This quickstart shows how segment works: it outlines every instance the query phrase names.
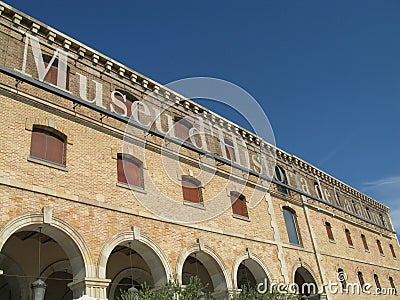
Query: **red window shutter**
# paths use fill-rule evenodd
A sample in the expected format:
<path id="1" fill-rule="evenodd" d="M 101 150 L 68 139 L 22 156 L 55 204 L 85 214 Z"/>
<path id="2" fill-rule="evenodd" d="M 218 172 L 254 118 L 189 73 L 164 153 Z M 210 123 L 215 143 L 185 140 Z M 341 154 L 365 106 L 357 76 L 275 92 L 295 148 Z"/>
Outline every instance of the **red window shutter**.
<path id="1" fill-rule="evenodd" d="M 35 130 L 32 132 L 31 143 L 31 148 L 30 155 L 34 157 L 45 159 L 46 159 L 46 136 L 44 132 Z"/>
<path id="2" fill-rule="evenodd" d="M 390 249 L 393 257 L 396 258 L 396 256 L 393 245 L 391 243 L 390 245 Z"/>
<path id="3" fill-rule="evenodd" d="M 325 225 L 327 233 L 329 240 L 333 240 L 332 241 L 334 240 L 332 229 L 330 223 L 326 222 Z"/>
<path id="4" fill-rule="evenodd" d="M 57 60 L 55 60 L 49 70 L 44 79 L 46 81 L 51 83 L 55 85 L 57 85 L 58 69 L 58 67 L 54 64 L 58 63 Z M 44 62 L 46 69 L 49 63 L 48 62 Z"/>
<path id="5" fill-rule="evenodd" d="M 361 235 L 362 240 L 363 244 L 365 250 L 368 250 L 368 247 L 365 235 Z"/>
<path id="6" fill-rule="evenodd" d="M 196 203 L 201 203 L 202 201 L 200 194 L 200 186 L 191 180 L 183 177 L 182 182 L 182 186 L 183 196 L 184 200 L 190 201 Z"/>
<path id="7" fill-rule="evenodd" d="M 353 245 L 350 233 L 350 231 L 348 230 L 345 231 L 346 237 L 348 244 L 352 246 Z"/>
<path id="8" fill-rule="evenodd" d="M 233 146 L 229 145 L 226 145 L 225 148 L 227 156 L 227 160 L 228 159 L 232 161 L 236 161 L 234 160 L 236 159 L 234 150 Z"/>
<path id="9" fill-rule="evenodd" d="M 64 164 L 64 143 L 60 138 L 55 135 L 51 134 L 50 134 L 46 136 L 47 138 L 47 148 L 46 159 L 53 162 L 60 164 Z"/>
<path id="10" fill-rule="evenodd" d="M 383 255 L 383 250 L 381 244 L 381 243 L 378 239 L 377 242 L 378 249 L 381 255 L 382 253 Z"/>
<path id="11" fill-rule="evenodd" d="M 245 197 L 244 197 L 241 195 L 239 195 L 231 194 L 231 201 L 233 214 L 234 214 L 247 217 L 248 215 L 247 210 Z"/>
<path id="12" fill-rule="evenodd" d="M 143 187 L 142 169 L 142 165 L 141 162 L 135 160 L 135 159 L 127 157 L 123 157 L 120 153 L 118 156 L 117 165 L 117 169 L 118 181 L 121 182 L 138 187 Z"/>
<path id="13" fill-rule="evenodd" d="M 175 121 L 175 135 L 176 137 L 185 141 L 190 142 L 190 129 L 192 126 L 188 121 L 178 118 L 176 118 Z"/>

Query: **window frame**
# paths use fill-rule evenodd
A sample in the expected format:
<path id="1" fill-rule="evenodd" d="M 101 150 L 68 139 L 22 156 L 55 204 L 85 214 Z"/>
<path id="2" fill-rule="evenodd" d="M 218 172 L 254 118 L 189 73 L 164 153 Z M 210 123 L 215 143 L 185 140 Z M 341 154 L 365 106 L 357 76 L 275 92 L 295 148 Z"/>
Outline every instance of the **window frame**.
<path id="1" fill-rule="evenodd" d="M 55 86 L 58 86 L 58 58 L 56 57 L 53 62 L 48 72 L 44 78 L 44 82 L 48 83 Z M 43 61 L 45 68 L 47 68 L 52 58 L 53 57 L 47 54 L 43 54 L 42 57 L 43 57 Z M 66 88 L 68 91 L 69 87 L 69 82 L 70 68 L 71 67 L 67 66 L 66 73 Z"/>
<path id="2" fill-rule="evenodd" d="M 175 137 L 186 142 L 191 143 L 190 135 L 190 131 L 193 127 L 193 124 L 191 123 L 187 120 L 181 117 L 177 116 L 175 116 L 174 119 L 174 133 Z M 187 136 L 185 135 L 186 136 L 181 135 L 182 132 L 178 129 L 185 127 L 187 130 Z"/>
<path id="3" fill-rule="evenodd" d="M 234 191 L 231 191 L 230 194 L 231 205 L 232 211 L 234 216 L 239 216 L 239 217 L 248 219 L 249 217 L 247 206 L 246 197 L 242 194 L 238 192 Z M 240 201 L 242 207 L 238 210 L 242 210 L 243 210 L 243 214 L 240 213 L 240 211 L 238 213 L 237 209 L 235 212 L 235 203 L 237 203 L 237 201 Z M 235 198 L 234 202 L 233 199 L 233 198 Z"/>
<path id="4" fill-rule="evenodd" d="M 67 136 L 65 134 L 51 127 L 39 125 L 33 125 L 31 136 L 30 151 L 29 157 L 38 160 L 51 164 L 53 164 L 57 166 L 66 167 Z M 50 137 L 54 138 L 62 144 L 61 146 L 62 148 L 61 159 L 57 160 L 53 160 L 49 158 L 49 152 L 48 142 Z M 39 154 L 40 151 L 35 148 L 39 148 L 40 141 L 37 140 L 42 138 L 46 139 L 42 155 Z"/>
<path id="5" fill-rule="evenodd" d="M 327 234 L 329 240 L 333 242 L 334 241 L 335 241 L 333 233 L 331 224 L 329 224 L 331 223 L 326 221 L 325 224 L 325 226 Z"/>
<path id="6" fill-rule="evenodd" d="M 380 253 L 383 257 L 384 253 L 381 241 L 378 239 L 376 241 L 379 253 Z"/>
<path id="7" fill-rule="evenodd" d="M 354 246 L 351 236 L 350 230 L 347 227 L 345 230 L 345 234 L 348 245 L 350 247 L 354 248 Z"/>
<path id="8" fill-rule="evenodd" d="M 181 179 L 182 185 L 181 183 L 182 189 L 182 194 L 183 200 L 184 202 L 202 206 L 204 206 L 204 204 L 202 192 L 202 185 L 200 181 L 192 176 L 188 175 L 182 175 Z M 187 199 L 186 200 L 186 196 L 194 192 L 186 189 L 196 189 L 194 188 L 186 186 L 184 186 L 184 182 L 188 182 L 191 183 L 196 186 L 197 192 L 197 200 Z"/>
<path id="9" fill-rule="evenodd" d="M 393 244 L 389 244 L 389 249 L 390 247 L 391 253 L 393 258 L 397 259 L 396 253 L 395 253 Z"/>
<path id="10" fill-rule="evenodd" d="M 284 220 L 286 227 L 286 229 L 288 236 L 289 243 L 292 245 L 299 246 L 303 246 L 301 237 L 300 233 L 297 219 L 297 215 L 295 211 L 291 208 L 287 206 L 284 206 L 282 209 Z M 288 225 L 292 225 L 293 223 L 293 228 L 289 228 L 291 229 L 294 229 L 294 232 L 296 236 L 297 242 L 298 243 L 291 241 L 291 236 L 289 232 L 289 229 Z M 292 224 L 288 224 L 287 219 L 285 216 L 285 215 L 285 211 L 290 215 L 291 221 L 292 219 Z M 289 215 L 286 215 L 287 216 L 289 216 Z"/>
<path id="11" fill-rule="evenodd" d="M 127 185 L 130 187 L 134 187 L 139 189 L 144 190 L 144 181 L 143 162 L 131 155 L 122 153 L 118 153 L 117 156 L 117 182 L 121 184 Z M 133 184 L 134 183 L 129 183 L 126 175 L 125 166 L 125 161 L 126 161 L 133 164 L 138 168 L 139 172 L 139 185 Z M 120 166 L 122 166 L 122 170 L 119 170 Z M 124 177 L 120 178 L 120 175 Z"/>
<path id="12" fill-rule="evenodd" d="M 363 234 L 361 234 L 361 237 L 364 249 L 366 252 L 369 252 L 369 248 L 366 238 L 367 237 Z"/>
<path id="13" fill-rule="evenodd" d="M 283 184 L 288 185 L 287 175 L 286 174 L 286 170 L 280 166 L 279 165 L 275 165 L 274 172 L 275 180 Z M 279 184 L 277 184 L 277 190 L 281 193 L 286 195 L 290 195 L 289 189 L 286 187 Z M 283 176 L 283 178 L 281 178 L 281 173 Z M 280 172 L 276 170 L 280 170 L 282 172 Z"/>

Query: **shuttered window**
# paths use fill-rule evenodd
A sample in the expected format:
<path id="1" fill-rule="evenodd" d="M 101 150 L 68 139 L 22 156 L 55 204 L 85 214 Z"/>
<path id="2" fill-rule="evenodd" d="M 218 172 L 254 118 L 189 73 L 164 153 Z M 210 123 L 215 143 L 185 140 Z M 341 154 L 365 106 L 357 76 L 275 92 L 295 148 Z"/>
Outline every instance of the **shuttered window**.
<path id="1" fill-rule="evenodd" d="M 374 274 L 374 279 L 376 286 L 379 292 L 381 290 L 381 286 L 378 275 L 376 274 Z"/>
<path id="2" fill-rule="evenodd" d="M 178 138 L 183 140 L 187 142 L 190 142 L 190 130 L 192 127 L 192 125 L 187 121 L 181 118 L 177 117 L 175 119 L 174 131 L 175 129 L 175 136 Z"/>
<path id="3" fill-rule="evenodd" d="M 329 240 L 334 241 L 334 240 L 331 224 L 329 222 L 325 222 L 325 225 L 327 233 Z"/>
<path id="4" fill-rule="evenodd" d="M 322 199 L 322 194 L 320 186 L 318 182 L 316 180 L 314 183 L 315 190 L 318 198 L 321 199 Z"/>
<path id="5" fill-rule="evenodd" d="M 225 147 L 227 158 L 228 160 L 235 161 L 236 159 L 235 153 L 234 146 L 233 142 L 229 140 L 225 140 L 224 143 L 225 143 Z"/>
<path id="6" fill-rule="evenodd" d="M 381 255 L 382 254 L 383 255 L 384 254 L 380 240 L 377 240 L 377 243 L 378 249 Z"/>
<path id="7" fill-rule="evenodd" d="M 391 244 L 389 245 L 393 258 L 396 258 L 396 256 L 393 245 Z"/>
<path id="8" fill-rule="evenodd" d="M 190 176 L 188 176 L 184 175 L 183 177 L 182 175 L 182 185 L 183 197 L 185 201 L 201 204 L 203 203 L 201 188 L 201 182 L 196 179 Z"/>
<path id="9" fill-rule="evenodd" d="M 127 110 L 127 117 L 130 118 L 132 114 L 132 109 L 133 111 L 132 105 L 134 102 L 139 101 L 137 98 L 130 93 L 126 91 L 118 89 L 114 90 L 118 92 L 119 93 L 115 93 L 115 98 L 124 103 L 125 103 Z M 122 109 L 117 106 L 115 106 L 115 110 L 119 113 L 122 114 L 124 113 Z M 126 102 L 124 102 L 124 100 L 121 94 L 125 96 Z M 140 115 L 139 118 L 140 120 Z"/>
<path id="10" fill-rule="evenodd" d="M 363 234 L 361 234 L 361 237 L 365 251 L 368 251 L 369 250 L 365 235 Z"/>
<path id="11" fill-rule="evenodd" d="M 43 127 L 38 127 L 34 126 L 32 132 L 31 143 L 30 156 L 41 159 L 58 164 L 65 165 L 65 145 L 66 139 L 65 135 L 55 131 L 51 128 Z"/>
<path id="12" fill-rule="evenodd" d="M 44 79 L 44 81 L 48 82 L 52 84 L 57 85 L 58 75 L 58 59 L 56 58 L 53 62 L 46 75 Z M 47 55 L 43 55 L 43 59 L 45 67 L 46 68 L 47 68 L 52 58 L 51 56 Z M 69 80 L 69 72 L 70 68 L 68 66 L 67 69 L 67 75 L 66 73 L 67 79 L 66 84 L 66 86 L 68 90 Z"/>
<path id="13" fill-rule="evenodd" d="M 347 241 L 349 246 L 353 246 L 353 244 L 350 232 L 348 229 L 345 229 L 345 233 Z"/>
<path id="14" fill-rule="evenodd" d="M 248 217 L 247 205 L 246 204 L 246 199 L 242 194 L 235 192 L 231 192 L 230 195 L 231 202 L 233 214 L 242 216 L 247 217 Z"/>
<path id="15" fill-rule="evenodd" d="M 144 187 L 143 180 L 143 165 L 141 161 L 137 159 L 132 156 L 120 153 L 117 156 L 117 165 L 118 181 L 124 183 L 134 186 L 142 188 Z"/>

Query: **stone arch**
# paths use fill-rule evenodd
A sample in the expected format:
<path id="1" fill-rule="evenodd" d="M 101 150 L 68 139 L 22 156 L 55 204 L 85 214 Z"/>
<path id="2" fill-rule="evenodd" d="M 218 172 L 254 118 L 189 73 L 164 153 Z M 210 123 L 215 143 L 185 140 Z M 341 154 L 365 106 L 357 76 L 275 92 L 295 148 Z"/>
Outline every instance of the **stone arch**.
<path id="1" fill-rule="evenodd" d="M 75 280 L 82 280 L 86 277 L 93 278 L 95 275 L 93 261 L 89 249 L 80 234 L 70 225 L 66 222 L 58 218 L 52 217 L 49 223 L 44 223 L 44 213 L 38 214 L 28 214 L 20 216 L 12 220 L 4 226 L 0 232 L 0 252 L 8 240 L 13 234 L 23 229 L 36 231 L 38 226 L 41 224 L 43 233 L 53 238 L 64 250 L 68 258 L 72 268 L 72 273 Z"/>
<path id="2" fill-rule="evenodd" d="M 40 276 L 42 280 L 46 281 L 46 280 L 51 274 L 55 272 L 64 271 L 70 267 L 69 261 L 67 260 L 60 260 L 62 261 L 58 261 L 48 266 L 42 271 L 41 276 Z"/>
<path id="3" fill-rule="evenodd" d="M 30 287 L 24 272 L 17 263 L 12 259 L 4 254 L 0 253 L 0 265 L 5 274 L 12 275 L 12 276 L 5 279 L 13 292 L 13 299 L 28 299 L 30 294 Z"/>
<path id="4" fill-rule="evenodd" d="M 190 255 L 195 253 L 197 254 L 197 258 L 205 267 L 209 273 L 214 287 L 215 292 L 222 291 L 233 290 L 232 282 L 229 271 L 226 267 L 221 257 L 211 248 L 207 246 L 200 244 L 194 244 L 190 246 L 183 249 L 180 254 L 176 266 L 176 274 L 178 282 L 182 284 L 182 276 L 183 266 L 186 260 Z"/>
<path id="5" fill-rule="evenodd" d="M 254 276 L 257 283 L 264 283 L 266 277 L 269 282 L 273 281 L 271 275 L 267 267 L 264 263 L 261 258 L 254 254 L 248 251 L 237 257 L 234 263 L 233 268 L 233 287 L 237 289 L 238 288 L 237 275 L 240 264 L 246 261 L 246 266 Z"/>
<path id="6" fill-rule="evenodd" d="M 292 275 L 292 282 L 297 284 L 296 279 L 296 275 L 300 275 L 304 280 L 305 283 L 313 283 L 317 286 L 315 286 L 314 294 L 318 294 L 319 286 L 317 278 L 318 278 L 309 265 L 301 261 L 299 261 L 294 265 Z M 299 292 L 302 293 L 302 288 L 303 287 L 299 286 Z"/>
<path id="7" fill-rule="evenodd" d="M 98 277 L 101 279 L 106 279 L 107 262 L 110 255 L 115 247 L 123 243 L 132 242 L 132 246 L 143 258 L 147 262 L 152 273 L 152 276 L 155 286 L 163 286 L 169 279 L 173 277 L 173 272 L 167 257 L 158 245 L 150 238 L 145 235 L 138 232 L 130 231 L 128 232 L 123 232 L 113 236 L 102 248 L 98 263 Z"/>
<path id="8" fill-rule="evenodd" d="M 133 268 L 131 271 L 130 268 L 127 268 L 118 273 L 112 280 L 112 282 L 116 282 L 116 283 L 120 282 L 123 278 L 132 276 L 131 275 L 132 273 L 133 277 L 133 280 L 137 281 L 141 281 L 148 282 L 151 280 L 151 274 L 143 270 L 138 268 Z M 117 287 L 116 285 L 111 285 L 109 294 L 111 295 L 115 295 L 115 294 Z"/>

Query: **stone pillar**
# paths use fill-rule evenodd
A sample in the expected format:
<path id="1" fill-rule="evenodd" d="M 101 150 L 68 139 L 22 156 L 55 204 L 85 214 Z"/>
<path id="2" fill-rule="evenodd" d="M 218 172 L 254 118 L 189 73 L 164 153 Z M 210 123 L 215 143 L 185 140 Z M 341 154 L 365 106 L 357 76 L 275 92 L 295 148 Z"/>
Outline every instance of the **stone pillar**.
<path id="1" fill-rule="evenodd" d="M 103 300 L 107 300 L 107 288 L 112 280 L 106 279 L 89 278 L 85 278 L 79 281 L 74 281 L 68 285 L 73 293 L 73 299 L 78 299 L 83 296 L 86 295 L 94 298 Z"/>

